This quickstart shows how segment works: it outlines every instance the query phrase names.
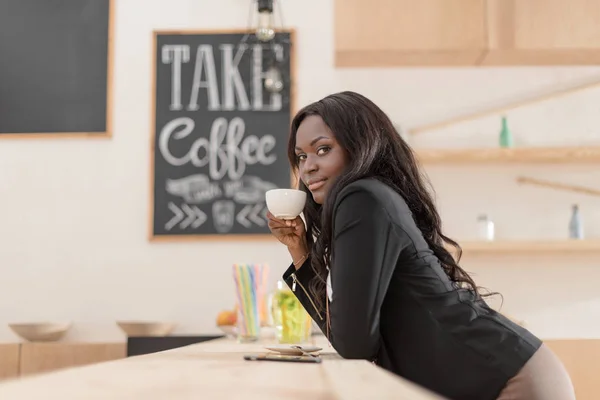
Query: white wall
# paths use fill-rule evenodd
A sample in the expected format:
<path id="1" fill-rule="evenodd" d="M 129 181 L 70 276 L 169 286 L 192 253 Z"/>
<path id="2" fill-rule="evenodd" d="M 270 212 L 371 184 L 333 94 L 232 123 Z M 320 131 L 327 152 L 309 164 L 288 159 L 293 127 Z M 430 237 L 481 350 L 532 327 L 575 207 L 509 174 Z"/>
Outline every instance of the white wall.
<path id="1" fill-rule="evenodd" d="M 214 320 L 218 311 L 233 306 L 230 264 L 242 261 L 266 262 L 271 265 L 273 283 L 290 262 L 284 248 L 275 242 L 216 242 L 148 243 L 151 73 L 151 31 L 157 29 L 245 28 L 250 0 L 116 0 L 114 115 L 114 137 L 110 140 L 3 140 L 0 144 L 0 263 L 3 272 L 0 281 L 0 341 L 17 340 L 5 323 L 26 320 L 70 320 L 74 323 L 69 340 L 123 340 L 123 336 L 113 322 L 117 319 L 164 319 L 179 322 L 177 333 L 215 333 Z M 600 68 L 562 68 L 334 70 L 332 0 L 283 0 L 285 24 L 297 28 L 297 73 L 298 105 L 302 105 L 335 91 L 348 89 L 360 91 L 380 104 L 400 125 L 408 127 L 469 111 L 562 84 L 574 83 L 591 76 L 600 75 Z M 445 167 L 427 168 L 435 188 L 447 232 L 459 239 L 472 235 L 476 213 L 489 212 L 497 223 L 499 238 L 553 238 L 566 237 L 570 203 L 576 202 L 582 205 L 588 235 L 600 237 L 600 206 L 597 198 L 530 187 L 518 187 L 513 181 L 517 174 L 600 187 L 599 167 L 543 166 Z M 527 321 L 531 330 L 544 337 L 600 337 L 600 255 L 571 257 L 535 257 L 465 258 L 465 265 L 483 285 L 504 293 L 504 310 Z M 590 91 L 508 113 L 512 130 L 522 144 L 599 142 L 600 89 Z M 499 126 L 498 116 L 415 137 L 415 146 L 440 146 L 495 145 Z"/>

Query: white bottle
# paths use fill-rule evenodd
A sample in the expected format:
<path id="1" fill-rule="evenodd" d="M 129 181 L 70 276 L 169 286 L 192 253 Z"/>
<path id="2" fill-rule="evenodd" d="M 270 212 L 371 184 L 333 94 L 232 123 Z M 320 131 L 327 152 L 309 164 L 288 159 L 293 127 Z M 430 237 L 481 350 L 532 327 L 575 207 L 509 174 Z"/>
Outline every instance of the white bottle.
<path id="1" fill-rule="evenodd" d="M 486 214 L 482 214 L 477 217 L 478 225 L 478 235 L 481 240 L 489 241 L 493 241 L 495 238 L 495 227 L 493 222 L 489 218 Z"/>
<path id="2" fill-rule="evenodd" d="M 569 237 L 572 239 L 584 239 L 583 225 L 580 213 L 579 207 L 577 204 L 573 204 L 571 211 L 571 218 L 569 224 Z"/>

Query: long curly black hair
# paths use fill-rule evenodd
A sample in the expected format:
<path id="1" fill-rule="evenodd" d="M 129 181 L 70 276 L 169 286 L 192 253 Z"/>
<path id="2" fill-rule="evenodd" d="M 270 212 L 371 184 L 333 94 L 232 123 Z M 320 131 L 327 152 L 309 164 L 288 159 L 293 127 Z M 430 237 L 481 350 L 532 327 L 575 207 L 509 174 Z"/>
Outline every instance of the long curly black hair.
<path id="1" fill-rule="evenodd" d="M 294 173 L 298 176 L 298 164 L 295 152 L 296 136 L 299 127 L 305 118 L 315 115 L 320 117 L 333 133 L 340 146 L 345 150 L 349 164 L 333 184 L 322 206 L 315 202 L 306 186 L 299 178 L 297 187 L 307 193 L 307 200 L 304 210 L 304 215 L 306 222 L 306 239 L 310 249 L 311 266 L 317 275 L 308 286 L 320 309 L 325 309 L 327 269 L 330 265 L 331 253 L 333 206 L 337 195 L 342 188 L 357 180 L 370 177 L 375 178 L 390 186 L 405 199 L 423 236 L 443 267 L 448 276 L 457 286 L 471 288 L 479 297 L 480 293 L 473 279 L 458 265 L 463 251 L 457 243 L 442 233 L 442 223 L 432 197 L 428 190 L 430 186 L 426 176 L 422 174 L 413 151 L 401 137 L 387 115 L 369 99 L 355 92 L 346 91 L 330 95 L 301 109 L 293 119 L 288 145 L 288 157 Z M 453 246 L 456 251 L 456 260 L 448 250 L 445 245 Z"/>

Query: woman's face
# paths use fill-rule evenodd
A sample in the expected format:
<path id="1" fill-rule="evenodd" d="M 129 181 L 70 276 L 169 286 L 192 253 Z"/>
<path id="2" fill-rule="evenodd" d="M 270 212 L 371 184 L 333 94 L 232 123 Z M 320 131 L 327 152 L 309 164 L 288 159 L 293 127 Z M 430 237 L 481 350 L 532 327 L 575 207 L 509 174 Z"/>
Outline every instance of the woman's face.
<path id="1" fill-rule="evenodd" d="M 324 122 L 321 117 L 313 115 L 305 118 L 298 128 L 296 135 L 296 144 L 295 151 L 301 180 L 308 188 L 317 204 L 323 204 L 331 186 L 347 165 L 346 153 L 336 140 L 334 135 Z"/>

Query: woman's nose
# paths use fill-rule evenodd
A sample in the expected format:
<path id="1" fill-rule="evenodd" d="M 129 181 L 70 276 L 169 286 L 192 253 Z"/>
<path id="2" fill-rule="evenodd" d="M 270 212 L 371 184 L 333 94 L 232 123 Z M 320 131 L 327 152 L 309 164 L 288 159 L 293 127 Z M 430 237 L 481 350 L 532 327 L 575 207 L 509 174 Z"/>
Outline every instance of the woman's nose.
<path id="1" fill-rule="evenodd" d="M 313 172 L 318 170 L 318 164 L 315 159 L 315 158 L 311 156 L 307 156 L 306 160 L 304 164 L 304 172 Z"/>

